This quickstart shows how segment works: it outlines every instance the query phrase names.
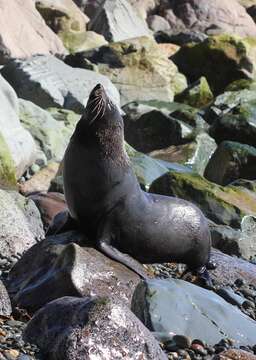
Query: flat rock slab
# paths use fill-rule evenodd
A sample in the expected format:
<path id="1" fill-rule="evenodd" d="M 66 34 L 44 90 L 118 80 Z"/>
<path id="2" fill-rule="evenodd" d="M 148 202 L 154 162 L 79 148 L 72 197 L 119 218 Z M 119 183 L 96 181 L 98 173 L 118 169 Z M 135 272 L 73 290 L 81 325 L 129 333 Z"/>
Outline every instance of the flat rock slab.
<path id="1" fill-rule="evenodd" d="M 127 307 L 122 304 L 117 304 L 106 298 L 99 297 L 91 299 L 87 298 L 64 297 L 48 304 L 36 313 L 25 329 L 25 339 L 35 344 L 39 347 L 49 360 L 69 360 L 82 359 L 105 360 L 119 359 L 148 360 L 167 360 L 166 356 L 153 336 Z"/>
<path id="2" fill-rule="evenodd" d="M 242 259 L 236 257 L 232 257 L 221 252 L 213 248 L 211 252 L 211 257 L 212 261 L 216 263 L 217 266 L 216 269 L 210 272 L 212 278 L 215 279 L 219 283 L 223 285 L 228 285 L 233 284 L 235 280 L 239 279 L 243 279 L 247 283 L 256 286 L 256 265 Z"/>
<path id="3" fill-rule="evenodd" d="M 8 291 L 14 304 L 31 312 L 35 311 L 50 301 L 65 296 L 92 296 L 96 295 L 111 296 L 129 305 L 132 297 L 133 292 L 140 280 L 139 276 L 121 264 L 113 261 L 102 254 L 93 248 L 80 246 L 84 241 L 83 235 L 74 231 L 54 236 L 49 237 L 31 248 L 18 262 L 13 268 L 9 274 L 8 285 Z"/>
<path id="4" fill-rule="evenodd" d="M 211 291 L 204 289 L 182 280 L 156 280 L 156 279 L 140 283 L 136 289 L 133 297 L 132 308 L 134 312 L 151 331 L 158 332 L 173 332 L 179 335 L 183 335 L 188 336 L 193 339 L 201 339 L 210 345 L 214 345 L 224 338 L 230 338 L 234 340 L 237 345 L 254 345 L 256 341 L 256 322 L 245 315 L 238 309 L 228 303 L 219 296 Z"/>
<path id="5" fill-rule="evenodd" d="M 61 107 L 75 111 L 79 113 L 83 111 L 91 91 L 98 83 L 102 84 L 111 99 L 118 105 L 120 100 L 118 91 L 108 78 L 92 71 L 71 67 L 60 60 L 53 56 L 34 56 L 24 61 L 20 60 L 15 60 L 11 61 L 3 68 L 2 73 L 9 83 L 10 82 L 20 98 L 31 101 L 35 104 L 43 108 L 54 107 Z"/>

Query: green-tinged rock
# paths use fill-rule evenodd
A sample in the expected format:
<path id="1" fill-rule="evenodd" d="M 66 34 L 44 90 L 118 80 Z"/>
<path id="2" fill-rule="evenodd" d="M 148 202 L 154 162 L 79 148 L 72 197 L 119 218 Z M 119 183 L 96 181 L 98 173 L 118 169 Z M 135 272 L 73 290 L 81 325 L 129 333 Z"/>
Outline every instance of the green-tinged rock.
<path id="1" fill-rule="evenodd" d="M 66 128 L 73 132 L 75 128 L 78 121 L 80 120 L 81 116 L 81 115 L 74 112 L 75 111 L 65 109 L 57 108 L 48 108 L 47 110 L 51 115 L 54 119 L 61 123 L 65 125 Z"/>
<path id="2" fill-rule="evenodd" d="M 256 84 L 255 80 L 251 79 L 243 79 L 239 80 L 236 80 L 230 84 L 229 84 L 225 90 L 225 92 L 234 91 L 238 91 L 246 89 L 249 90 L 256 90 Z"/>
<path id="3" fill-rule="evenodd" d="M 205 178 L 220 185 L 226 185 L 240 178 L 252 180 L 256 179 L 256 148 L 248 145 L 242 144 L 235 142 L 228 141 L 224 141 L 219 145 L 217 149 L 212 156 L 205 170 L 204 174 Z"/>
<path id="4" fill-rule="evenodd" d="M 205 77 L 201 77 L 199 80 L 192 84 L 180 94 L 176 96 L 175 100 L 179 102 L 184 103 L 196 108 L 200 108 L 208 104 L 212 101 L 214 97 L 211 90 Z"/>
<path id="5" fill-rule="evenodd" d="M 224 91 L 227 85 L 236 80 L 241 79 L 255 79 L 256 73 L 256 64 L 255 60 L 256 56 L 256 40 L 253 38 L 242 38 L 238 36 L 226 35 L 211 36 L 201 43 L 197 44 L 192 43 L 184 46 L 172 57 L 172 59 L 178 67 L 181 72 L 185 74 L 192 83 L 202 76 L 205 76 L 211 88 L 216 95 Z"/>
<path id="6" fill-rule="evenodd" d="M 20 119 L 25 128 L 28 129 L 41 149 L 45 154 L 48 160 L 52 160 L 61 161 L 70 138 L 73 132 L 74 128 L 70 128 L 66 127 L 64 122 L 57 121 L 46 111 L 31 102 L 21 99 L 19 100 L 20 114 Z"/>
<path id="7" fill-rule="evenodd" d="M 104 45 L 108 44 L 108 43 L 103 36 L 92 31 L 80 32 L 81 33 L 73 32 L 67 32 L 63 31 L 58 34 L 62 41 L 64 45 L 69 51 L 71 53 L 90 50 L 90 49 L 97 48 Z"/>
<path id="8" fill-rule="evenodd" d="M 121 102 L 124 104 L 136 100 L 140 101 L 147 100 L 153 100 L 172 101 L 175 94 L 181 92 L 186 88 L 187 84 L 185 77 L 179 72 L 173 62 L 169 60 L 167 55 L 157 44 L 153 39 L 144 36 L 115 43 L 104 46 L 92 52 L 85 53 L 84 56 L 94 63 L 98 65 L 99 71 L 103 74 L 109 77 L 119 90 L 121 95 Z"/>
<path id="9" fill-rule="evenodd" d="M 216 144 L 214 140 L 206 133 L 202 132 L 196 136 L 195 141 L 183 145 L 173 146 L 160 150 L 156 150 L 150 153 L 149 155 L 154 158 L 164 160 L 169 162 L 173 162 L 183 164 L 191 168 L 195 172 L 201 175 L 203 175 L 206 166 L 212 154 L 216 148 Z"/>
<path id="10" fill-rule="evenodd" d="M 13 160 L 9 149 L 8 146 L 5 141 L 0 131 L 0 188 L 5 189 L 15 189 L 17 185 L 16 174 L 15 164 Z"/>
<path id="11" fill-rule="evenodd" d="M 219 224 L 229 225 L 233 227 L 239 228 L 243 216 L 248 215 L 256 215 L 256 193 L 246 188 L 239 186 L 231 186 L 223 187 L 210 182 L 197 174 L 176 172 L 171 171 L 165 174 L 153 182 L 149 191 L 155 193 L 178 197 L 193 202 L 202 210 L 206 217 Z"/>

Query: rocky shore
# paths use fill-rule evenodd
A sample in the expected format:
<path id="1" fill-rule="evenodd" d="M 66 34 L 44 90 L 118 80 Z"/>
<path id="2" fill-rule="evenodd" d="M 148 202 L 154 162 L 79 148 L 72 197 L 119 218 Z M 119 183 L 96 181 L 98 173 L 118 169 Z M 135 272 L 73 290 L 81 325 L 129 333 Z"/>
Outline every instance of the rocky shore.
<path id="1" fill-rule="evenodd" d="M 181 360 L 256 360 L 256 0 L 24 0 L 2 1 L 0 8 L 1 37 L 0 58 L 0 324 L 0 360 L 109 360 L 113 359 L 152 360 L 164 359 Z M 188 200 L 200 208 L 208 220 L 212 239 L 211 259 L 217 266 L 209 271 L 213 285 L 206 288 L 199 278 L 190 273 L 183 276 L 186 265 L 173 263 L 143 265 L 151 279 L 142 281 L 138 275 L 123 265 L 107 257 L 91 246 L 83 233 L 77 229 L 46 237 L 46 231 L 56 214 L 67 209 L 63 189 L 62 162 L 65 151 L 76 126 L 84 111 L 91 90 L 98 83 L 103 85 L 108 95 L 121 112 L 124 120 L 125 146 L 134 171 L 143 190 Z"/>

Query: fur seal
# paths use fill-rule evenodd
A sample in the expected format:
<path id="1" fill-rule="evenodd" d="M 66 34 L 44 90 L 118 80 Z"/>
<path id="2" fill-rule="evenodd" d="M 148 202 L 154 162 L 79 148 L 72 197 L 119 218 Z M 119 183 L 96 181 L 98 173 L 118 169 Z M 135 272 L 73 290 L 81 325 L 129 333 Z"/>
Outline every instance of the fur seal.
<path id="1" fill-rule="evenodd" d="M 145 278 L 145 272 L 140 263 L 158 263 L 174 261 L 187 264 L 189 269 L 199 271 L 202 275 L 207 273 L 205 266 L 209 262 L 211 243 L 211 238 L 207 220 L 199 209 L 190 202 L 177 198 L 144 192 L 141 188 L 133 171 L 124 147 L 124 129 L 123 120 L 117 108 L 108 97 L 102 85 L 98 84 L 91 93 L 84 113 L 77 125 L 64 156 L 63 176 L 64 184 L 64 192 L 70 215 L 69 222 L 75 221 L 92 242 L 94 246 L 109 257 L 124 264 Z"/>

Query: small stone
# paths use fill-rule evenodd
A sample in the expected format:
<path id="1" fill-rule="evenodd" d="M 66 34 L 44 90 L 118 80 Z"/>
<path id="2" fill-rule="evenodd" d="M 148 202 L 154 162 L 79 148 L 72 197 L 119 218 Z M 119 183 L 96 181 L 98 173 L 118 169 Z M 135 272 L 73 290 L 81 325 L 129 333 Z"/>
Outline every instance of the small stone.
<path id="1" fill-rule="evenodd" d="M 19 351 L 14 349 L 12 349 L 8 350 L 10 349 L 6 350 L 5 349 L 4 354 L 7 359 L 8 360 L 16 360 L 19 355 Z"/>
<path id="2" fill-rule="evenodd" d="M 244 301 L 244 302 L 242 306 L 244 309 L 252 309 L 250 308 L 254 309 L 255 307 L 255 306 L 254 302 L 248 300 Z"/>
<path id="3" fill-rule="evenodd" d="M 40 166 L 36 164 L 33 164 L 30 169 L 30 171 L 32 175 L 36 173 L 40 170 Z"/>
<path id="4" fill-rule="evenodd" d="M 241 288 L 240 287 L 244 285 L 244 280 L 239 278 L 237 280 L 236 279 L 234 283 L 237 287 Z"/>
<path id="5" fill-rule="evenodd" d="M 191 345 L 191 339 L 188 337 L 181 335 L 175 335 L 173 338 L 173 340 L 180 349 L 185 349 L 190 347 Z"/>
<path id="6" fill-rule="evenodd" d="M 207 350 L 205 350 L 203 346 L 197 343 L 192 343 L 191 348 L 197 353 L 201 355 L 207 355 Z"/>
<path id="7" fill-rule="evenodd" d="M 205 347 L 205 343 L 201 340 L 199 339 L 194 339 L 192 342 L 192 346 L 194 344 L 198 344 L 202 346 L 203 347 Z"/>

